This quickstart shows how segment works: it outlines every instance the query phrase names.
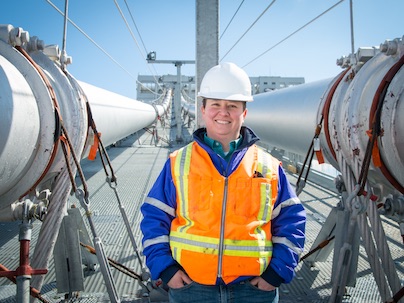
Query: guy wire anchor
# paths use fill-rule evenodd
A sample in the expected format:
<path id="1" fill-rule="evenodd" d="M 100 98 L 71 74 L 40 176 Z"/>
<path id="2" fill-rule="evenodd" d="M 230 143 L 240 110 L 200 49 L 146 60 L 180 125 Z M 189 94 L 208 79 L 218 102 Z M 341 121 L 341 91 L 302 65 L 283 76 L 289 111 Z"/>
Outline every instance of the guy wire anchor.
<path id="1" fill-rule="evenodd" d="M 111 302 L 116 303 L 120 302 L 117 292 L 115 284 L 109 265 L 108 261 L 103 248 L 103 244 L 101 240 L 97 235 L 93 221 L 92 222 L 91 212 L 89 208 L 90 202 L 87 196 L 86 197 L 82 189 L 77 188 L 75 195 L 80 202 L 83 208 L 85 209 L 88 220 L 93 236 L 94 247 L 96 251 L 96 254 L 104 280 Z"/>

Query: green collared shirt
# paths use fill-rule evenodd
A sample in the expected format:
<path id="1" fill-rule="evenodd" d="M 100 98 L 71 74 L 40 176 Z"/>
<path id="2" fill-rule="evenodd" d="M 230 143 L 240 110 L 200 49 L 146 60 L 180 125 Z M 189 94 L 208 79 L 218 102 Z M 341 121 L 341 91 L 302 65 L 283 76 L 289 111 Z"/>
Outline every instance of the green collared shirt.
<path id="1" fill-rule="evenodd" d="M 237 139 L 233 141 L 230 142 L 229 147 L 230 145 L 229 152 L 227 152 L 227 153 L 223 151 L 223 148 L 221 143 L 213 139 L 208 137 L 206 133 L 204 135 L 204 141 L 208 146 L 212 148 L 212 150 L 222 157 L 227 161 L 229 160 L 234 151 L 238 148 L 242 141 L 242 135 Z"/>

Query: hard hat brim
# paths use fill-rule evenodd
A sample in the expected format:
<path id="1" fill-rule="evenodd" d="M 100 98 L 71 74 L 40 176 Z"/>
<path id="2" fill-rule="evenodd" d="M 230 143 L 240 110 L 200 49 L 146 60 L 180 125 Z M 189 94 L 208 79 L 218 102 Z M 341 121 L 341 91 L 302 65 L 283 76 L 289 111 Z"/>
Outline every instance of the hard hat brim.
<path id="1" fill-rule="evenodd" d="M 200 93 L 198 93 L 198 97 L 210 99 L 226 100 L 233 101 L 238 101 L 251 102 L 253 101 L 253 97 L 251 96 L 247 96 L 240 94 L 232 94 L 215 92 L 215 93 L 210 94 L 204 93 L 206 94 Z"/>

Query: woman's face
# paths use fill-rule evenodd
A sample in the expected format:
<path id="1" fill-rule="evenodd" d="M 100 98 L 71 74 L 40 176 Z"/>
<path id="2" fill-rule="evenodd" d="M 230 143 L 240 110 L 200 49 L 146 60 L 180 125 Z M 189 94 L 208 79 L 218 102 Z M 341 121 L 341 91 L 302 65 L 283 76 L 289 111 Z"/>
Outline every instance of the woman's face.
<path id="1" fill-rule="evenodd" d="M 206 99 L 206 103 L 205 107 L 202 106 L 201 110 L 203 119 L 207 130 L 207 136 L 220 142 L 228 143 L 229 142 L 235 140 L 239 137 L 241 127 L 245 119 L 247 113 L 247 109 L 244 109 L 244 103 L 239 101 L 235 101 L 211 99 Z"/>

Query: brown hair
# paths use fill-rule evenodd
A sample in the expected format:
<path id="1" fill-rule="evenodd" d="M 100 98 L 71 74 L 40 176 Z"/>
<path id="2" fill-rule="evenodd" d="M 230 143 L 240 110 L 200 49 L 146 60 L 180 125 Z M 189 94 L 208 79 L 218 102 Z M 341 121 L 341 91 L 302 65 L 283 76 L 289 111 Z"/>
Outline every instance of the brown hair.
<path id="1" fill-rule="evenodd" d="M 206 98 L 203 98 L 202 101 L 202 105 L 204 109 L 206 106 Z M 236 101 L 238 102 L 242 102 L 243 104 L 243 110 L 247 109 L 246 108 L 246 103 L 248 102 L 244 101 Z M 230 99 L 229 101 L 231 101 Z"/>

